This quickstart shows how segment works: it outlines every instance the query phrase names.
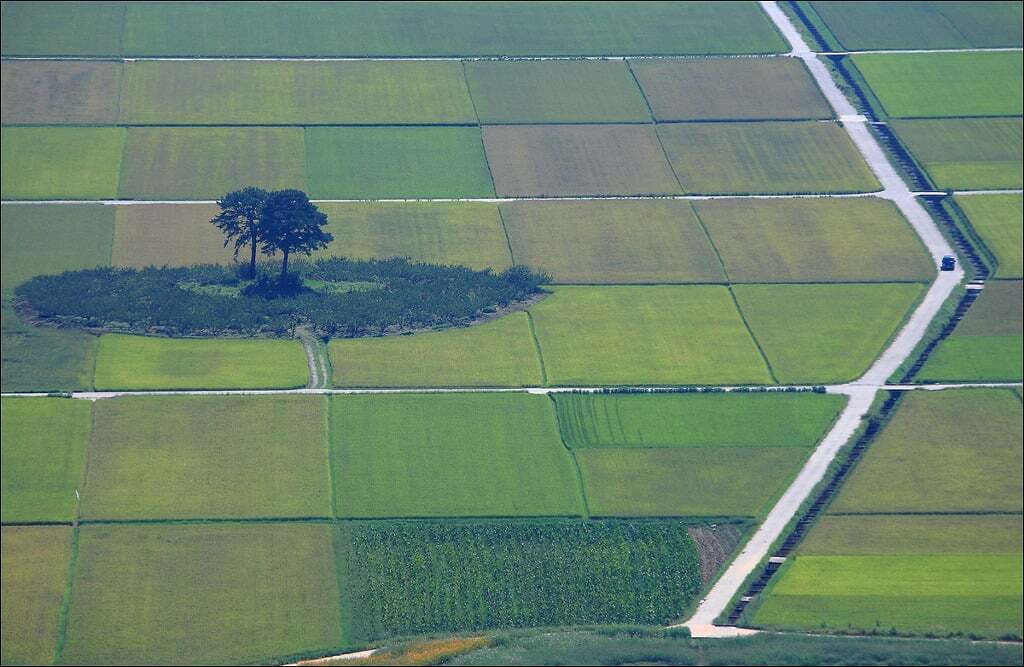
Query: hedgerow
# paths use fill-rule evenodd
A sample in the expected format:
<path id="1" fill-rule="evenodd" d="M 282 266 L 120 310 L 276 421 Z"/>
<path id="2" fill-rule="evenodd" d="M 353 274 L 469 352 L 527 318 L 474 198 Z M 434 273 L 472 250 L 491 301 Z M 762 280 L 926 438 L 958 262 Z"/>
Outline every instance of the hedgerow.
<path id="1" fill-rule="evenodd" d="M 680 617 L 701 586 L 699 554 L 684 522 L 675 520 L 615 521 L 548 521 L 400 522 L 357 522 L 340 527 L 338 540 L 339 572 L 357 637 L 364 639 L 441 632 L 465 632 L 491 628 L 534 627 L 604 623 L 661 624 Z"/>
<path id="2" fill-rule="evenodd" d="M 286 283 L 269 277 L 270 267 L 263 267 L 255 280 L 240 280 L 234 268 L 207 264 L 188 267 L 150 267 L 141 269 L 106 267 L 35 277 L 16 288 L 16 307 L 38 323 L 116 332 L 178 336 L 211 336 L 292 335 L 297 326 L 305 326 L 321 337 L 373 336 L 419 329 L 466 325 L 479 317 L 533 297 L 547 278 L 517 265 L 498 275 L 488 269 L 479 271 L 459 266 L 441 266 L 411 262 L 402 258 L 362 261 L 334 257 L 301 264 Z"/>

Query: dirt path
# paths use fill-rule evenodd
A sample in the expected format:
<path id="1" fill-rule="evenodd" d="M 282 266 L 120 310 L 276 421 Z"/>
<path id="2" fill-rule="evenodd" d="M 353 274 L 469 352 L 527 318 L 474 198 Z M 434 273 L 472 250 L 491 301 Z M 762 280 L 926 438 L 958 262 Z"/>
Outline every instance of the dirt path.
<path id="1" fill-rule="evenodd" d="M 923 299 L 895 339 L 860 379 L 833 390 L 850 398 L 834 426 L 817 447 L 796 478 L 737 557 L 703 600 L 694 614 L 685 624 L 695 636 L 716 637 L 736 635 L 736 628 L 727 628 L 714 625 L 715 620 L 723 613 L 746 579 L 768 554 L 769 549 L 796 514 L 800 506 L 825 475 L 829 465 L 843 445 L 851 438 L 885 382 L 914 350 L 925 335 L 928 326 L 958 283 L 963 279 L 962 269 L 950 272 L 940 272 Z M 762 7 L 792 47 L 791 56 L 800 58 L 806 65 L 854 143 L 884 187 L 880 197 L 891 200 L 908 220 L 937 264 L 944 254 L 955 254 L 934 222 L 903 181 L 869 130 L 867 119 L 860 115 L 839 89 L 823 63 L 804 41 L 801 34 L 774 1 L 762 1 Z"/>

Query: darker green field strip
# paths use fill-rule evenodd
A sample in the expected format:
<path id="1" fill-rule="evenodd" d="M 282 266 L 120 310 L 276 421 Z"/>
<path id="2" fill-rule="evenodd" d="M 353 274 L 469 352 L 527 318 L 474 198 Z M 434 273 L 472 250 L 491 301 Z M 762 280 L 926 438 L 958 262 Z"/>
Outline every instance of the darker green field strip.
<path id="1" fill-rule="evenodd" d="M 1014 2 L 917 2 L 894 6 L 885 2 L 842 3 L 838 2 L 806 2 L 800 4 L 814 12 L 815 18 L 823 22 L 846 50 L 903 49 L 953 49 L 977 47 L 1018 47 L 1022 46 L 1021 8 Z"/>
<path id="2" fill-rule="evenodd" d="M 1022 155 L 1022 120 L 1018 118 L 932 118 L 928 119 L 895 119 L 889 122 L 889 126 L 916 161 L 938 188 L 956 190 L 989 189 L 1019 189 L 1024 183 L 1024 159 Z"/>
<path id="3" fill-rule="evenodd" d="M 32 391 L 37 392 L 92 390 L 99 337 L 87 333 L 33 326 L 22 321 L 5 298 L 2 305 L 2 327 L 0 333 L 2 339 L 3 361 L 0 371 L 0 386 L 4 392 Z"/>
<path id="4" fill-rule="evenodd" d="M 798 555 L 837 555 L 960 554 L 1012 554 L 1021 552 L 1024 523 L 1021 513 L 996 512 L 992 513 L 960 513 L 948 514 L 934 513 L 840 514 L 832 513 L 821 517 L 799 547 Z"/>
<path id="5" fill-rule="evenodd" d="M 256 2 L 227 3 L 196 7 L 186 3 L 91 2 L 87 3 L 15 2 L 4 5 L 3 22 L 9 29 L 2 42 L 3 55 L 176 56 L 349 56 L 354 57 L 658 55 L 693 54 L 782 53 L 787 46 L 762 11 L 752 2 L 706 5 L 645 2 L 585 2 L 562 5 L 505 2 L 436 4 L 367 2 L 356 5 L 312 2 L 294 2 L 284 14 L 277 6 Z M 256 44 L 251 35 L 264 35 Z"/>
<path id="6" fill-rule="evenodd" d="M 736 395 L 714 394 L 563 394 L 551 394 L 556 407 L 563 439 L 570 448 L 609 447 L 653 448 L 657 447 L 762 446 L 813 447 L 837 417 L 845 399 L 839 396 L 809 393 L 763 393 Z"/>
<path id="7" fill-rule="evenodd" d="M 596 517 L 648 516 L 653 517 L 692 516 L 715 517 L 731 516 L 756 518 L 764 516 L 794 478 L 811 451 L 809 447 L 693 447 L 627 448 L 603 447 L 576 449 L 575 454 L 581 470 L 590 513 Z"/>

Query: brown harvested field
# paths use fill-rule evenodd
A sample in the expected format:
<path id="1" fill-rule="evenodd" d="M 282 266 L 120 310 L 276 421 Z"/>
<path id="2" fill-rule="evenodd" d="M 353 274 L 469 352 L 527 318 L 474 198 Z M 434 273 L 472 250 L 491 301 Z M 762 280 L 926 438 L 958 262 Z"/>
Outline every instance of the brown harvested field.
<path id="1" fill-rule="evenodd" d="M 219 209 L 214 204 L 154 204 L 116 207 L 112 262 L 113 266 L 127 266 L 139 268 L 150 266 L 182 266 L 201 263 L 229 263 L 233 256 L 233 248 L 223 248 L 223 234 L 209 221 Z M 248 256 L 242 253 L 242 260 Z"/>
<path id="2" fill-rule="evenodd" d="M 821 119 L 834 117 L 831 109 L 801 61 L 795 58 L 696 58 L 665 60 L 633 60 L 630 64 L 657 120 L 662 121 L 687 120 L 762 120 Z"/>
<path id="3" fill-rule="evenodd" d="M 54 61 L 6 61 L 0 69 L 1 90 L 0 116 L 3 124 L 52 124 L 56 123 L 111 124 L 118 122 L 119 93 L 123 67 L 121 62 Z"/>
<path id="4" fill-rule="evenodd" d="M 732 523 L 722 525 L 697 525 L 689 527 L 687 531 L 696 544 L 700 557 L 700 571 L 702 583 L 706 585 L 712 581 L 720 568 L 732 555 L 743 536 L 745 531 L 739 526 Z"/>
<path id="5" fill-rule="evenodd" d="M 599 201 L 520 201 L 501 204 L 501 213 L 516 262 L 547 273 L 558 283 L 596 284 L 601 283 L 702 283 L 725 282 L 725 277 L 715 251 L 688 202 L 675 200 L 603 200 Z"/>
<path id="6" fill-rule="evenodd" d="M 501 196 L 556 196 L 680 194 L 680 188 L 664 155 L 652 125 L 550 125 L 484 126 L 482 134 L 497 193 Z"/>

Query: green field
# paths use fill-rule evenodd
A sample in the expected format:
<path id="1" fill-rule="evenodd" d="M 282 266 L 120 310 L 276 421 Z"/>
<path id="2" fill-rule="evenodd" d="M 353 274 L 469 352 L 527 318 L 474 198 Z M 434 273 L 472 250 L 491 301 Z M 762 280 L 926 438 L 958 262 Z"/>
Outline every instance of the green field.
<path id="1" fill-rule="evenodd" d="M 1020 52 L 962 52 L 958 53 L 876 54 L 862 54 L 853 57 L 853 62 L 890 116 L 907 117 L 1020 116 L 1024 111 L 1024 58 Z"/>
<path id="2" fill-rule="evenodd" d="M 118 98 L 121 84 L 122 64 L 110 62 L 70 61 L 5 61 L 0 74 L 3 101 L 0 117 L 3 124 L 115 124 L 118 119 Z"/>
<path id="3" fill-rule="evenodd" d="M 924 290 L 924 284 L 901 284 L 783 285 L 736 285 L 733 291 L 745 318 L 780 383 L 825 383 L 850 381 L 865 372 L 900 326 Z"/>
<path id="4" fill-rule="evenodd" d="M 664 623 L 678 619 L 700 588 L 700 557 L 685 523 L 674 521 L 592 522 L 554 521 L 355 523 L 341 525 L 336 541 L 343 586 L 342 598 L 353 617 L 353 636 L 363 640 L 433 632 L 465 632 L 491 628 L 527 627 L 605 623 Z"/>
<path id="5" fill-rule="evenodd" d="M 114 207 L 98 205 L 24 205 L 4 204 L 0 209 L 0 284 L 5 292 L 36 275 L 54 274 L 69 270 L 90 268 L 111 264 L 111 246 L 114 229 Z"/>
<path id="6" fill-rule="evenodd" d="M 1022 635 L 1022 555 L 939 555 L 799 556 L 770 590 L 770 594 L 754 616 L 754 625 L 786 629 L 799 628 L 820 630 L 885 633 L 893 630 L 902 633 L 945 635 L 962 634 L 992 638 Z"/>
<path id="7" fill-rule="evenodd" d="M 725 278 L 716 254 L 689 203 L 669 200 L 626 200 L 592 201 L 513 202 L 501 204 L 501 213 L 516 262 L 547 273 L 558 283 L 594 284 L 724 282 Z"/>
<path id="8" fill-rule="evenodd" d="M 993 277 L 999 279 L 1024 278 L 1024 214 L 1024 198 L 1019 194 L 972 196 L 957 196 L 955 202 L 967 216 L 971 226 L 981 238 L 986 248 L 993 254 L 997 264 Z"/>
<path id="9" fill-rule="evenodd" d="M 22 522 L 70 522 L 76 517 L 77 505 L 75 493 L 84 484 L 84 459 L 91 426 L 91 406 L 88 402 L 65 399 L 21 398 L 3 397 L 2 402 L 2 519 L 3 523 Z"/>
<path id="10" fill-rule="evenodd" d="M 0 161 L 2 168 L 0 179 L 0 190 L 4 199 L 110 199 L 117 197 L 125 132 L 123 128 L 103 127 L 4 127 L 0 132 Z"/>
<path id="11" fill-rule="evenodd" d="M 545 396 L 488 393 L 484 394 L 406 394 L 333 397 L 331 401 L 331 432 L 336 514 L 341 517 L 506 516 L 539 516 L 580 515 L 583 510 L 573 459 L 560 441 L 553 406 Z"/>
<path id="12" fill-rule="evenodd" d="M 97 520 L 301 517 L 330 516 L 325 399 L 318 397 L 284 396 L 166 396 L 162 397 L 129 397 L 106 400 L 96 403 L 86 487 L 83 496 L 83 517 Z"/>
<path id="13" fill-rule="evenodd" d="M 694 208 L 708 230 L 732 282 L 817 282 L 930 280 L 935 274 L 934 265 L 924 246 L 895 206 L 889 201 L 873 198 L 823 199 L 733 200 L 694 201 Z"/>
<path id="14" fill-rule="evenodd" d="M 809 454 L 811 449 L 800 447 L 730 447 L 624 448 L 587 448 L 576 451 L 589 510 L 592 516 L 763 516 L 791 482 Z"/>
<path id="15" fill-rule="evenodd" d="M 1024 298 L 1024 284 L 1019 281 L 989 282 L 967 314 L 954 330 L 952 335 L 941 343 L 918 374 L 918 379 L 926 381 L 1001 381 L 1018 381 L 1024 378 L 1024 355 L 1022 343 L 1024 336 L 1022 305 Z"/>
<path id="16" fill-rule="evenodd" d="M 1024 160 L 1022 156 L 1022 120 L 1018 118 L 954 118 L 950 119 L 918 119 L 890 121 L 889 125 L 937 187 L 944 189 L 969 190 L 974 189 L 1008 189 L 1021 188 L 1024 183 Z"/>
<path id="17" fill-rule="evenodd" d="M 323 253 L 358 259 L 407 257 L 414 261 L 438 264 L 459 264 L 478 269 L 490 267 L 499 272 L 512 264 L 497 206 L 488 203 L 466 202 L 455 203 L 433 202 L 408 202 L 399 204 L 375 203 L 324 204 L 319 207 L 329 218 L 328 231 L 334 235 L 334 240 Z"/>
<path id="18" fill-rule="evenodd" d="M 1021 12 L 1020 3 L 1003 1 L 987 2 L 941 2 L 933 1 L 894 3 L 881 1 L 842 2 L 838 1 L 817 1 L 809 3 L 847 50 L 894 49 L 945 49 L 979 47 L 1022 47 Z"/>
<path id="19" fill-rule="evenodd" d="M 173 61 L 169 62 L 132 62 L 127 67 L 121 103 L 121 122 L 135 124 L 201 124 L 205 125 L 262 124 L 292 125 L 335 124 L 476 123 L 476 117 L 459 62 L 372 61 L 322 62 Z M 259 91 L 258 102 L 253 98 L 253 91 Z"/>
<path id="20" fill-rule="evenodd" d="M 785 44 L 765 15 L 751 2 L 704 5 L 684 3 L 634 2 L 526 3 L 498 2 L 484 4 L 453 2 L 426 4 L 411 2 L 324 3 L 318 2 L 292 2 L 284 12 L 278 4 L 254 2 L 214 2 L 198 7 L 190 2 L 167 3 L 130 3 L 126 13 L 122 53 L 135 55 L 428 56 L 473 55 L 555 55 L 761 53 L 785 51 Z M 4 41 L 3 53 L 41 50 L 41 46 Z M 23 10 L 23 19 L 14 25 L 30 30 L 40 22 L 37 12 Z"/>
<path id="21" fill-rule="evenodd" d="M 837 416 L 845 401 L 842 397 L 832 395 L 779 393 L 763 394 L 565 394 L 553 394 L 563 439 L 569 448 L 606 447 L 630 447 L 785 446 L 808 447 L 815 445 Z"/>
<path id="22" fill-rule="evenodd" d="M 75 577 L 62 662 L 72 664 L 242 664 L 271 660 L 300 652 L 322 651 L 328 654 L 345 643 L 338 607 L 339 596 L 329 526 L 312 523 L 224 523 L 187 525 L 89 525 L 81 528 Z"/>
<path id="23" fill-rule="evenodd" d="M 642 95 L 624 62 L 603 60 L 564 60 L 560 61 L 466 61 L 464 65 L 467 82 L 480 122 L 486 124 L 574 122 L 649 122 L 652 118 Z"/>
<path id="24" fill-rule="evenodd" d="M 835 123 L 805 122 L 705 123 L 683 123 L 658 126 L 657 130 L 673 168 L 685 192 L 692 194 L 768 194 L 865 192 L 878 190 L 880 185 L 844 130 Z"/>
<path id="25" fill-rule="evenodd" d="M 306 357 L 301 344 L 296 340 L 266 339 L 178 339 L 110 334 L 99 339 L 94 383 L 97 389 L 115 390 L 180 389 L 288 388 L 305 386 L 308 376 Z"/>
<path id="26" fill-rule="evenodd" d="M 37 526 L 27 527 L 3 526 L 2 531 L 2 557 L 0 561 L 0 578 L 2 582 L 2 622 L 0 628 L 2 635 L 0 659 L 6 665 L 53 664 L 61 618 L 61 607 L 66 588 L 68 575 L 68 562 L 71 556 L 72 531 L 70 527 L 54 526 Z"/>
<path id="27" fill-rule="evenodd" d="M 680 194 L 680 188 L 659 144 L 654 128 L 649 125 L 547 125 L 485 126 L 482 131 L 488 160 L 498 194 L 502 196 L 564 196 Z"/>
<path id="28" fill-rule="evenodd" d="M 244 186 L 259 186 L 267 189 L 306 188 L 303 135 L 302 128 L 272 127 L 231 128 L 227 127 L 134 127 L 129 129 L 118 194 L 123 198 L 142 199 L 212 199 Z"/>
<path id="29" fill-rule="evenodd" d="M 2 364 L 0 368 L 0 386 L 4 392 L 31 391 L 67 391 L 91 389 L 98 337 L 81 332 L 34 326 L 22 322 L 13 309 L 5 302 L 2 306 L 2 326 L 0 332 L 2 339 Z"/>
<path id="30" fill-rule="evenodd" d="M 631 67 L 658 121 L 686 120 L 780 120 L 833 118 L 833 112 L 801 61 L 793 58 L 772 58 L 760 59 L 723 58 L 717 59 L 643 60 L 631 61 Z"/>
<path id="31" fill-rule="evenodd" d="M 312 127 L 305 130 L 306 154 L 310 196 L 316 198 L 445 198 L 492 197 L 494 192 L 480 138 L 480 129 L 473 127 Z"/>
<path id="32" fill-rule="evenodd" d="M 549 383 L 554 385 L 751 383 L 768 384 L 772 380 L 726 288 L 718 286 L 614 286 L 610 287 L 556 287 L 553 295 L 531 309 Z"/>
<path id="33" fill-rule="evenodd" d="M 3 55 L 115 55 L 120 53 L 125 11 L 125 2 L 90 1 L 86 2 L 5 2 L 2 6 L 2 23 L 7 29 L 3 31 L 0 49 Z"/>
<path id="34" fill-rule="evenodd" d="M 820 518 L 800 546 L 799 554 L 826 556 L 859 555 L 942 554 L 1010 554 L 1021 553 L 1024 528 L 1021 515 L 884 515 L 830 515 Z"/>
<path id="35" fill-rule="evenodd" d="M 1022 410 L 1020 401 L 1011 391 L 990 389 L 910 392 L 903 400 L 894 416 L 848 479 L 830 509 L 833 513 L 910 512 L 1020 512 L 1022 508 Z"/>
<path id="36" fill-rule="evenodd" d="M 410 335 L 347 339 L 332 339 L 328 345 L 335 386 L 374 387 L 404 387 L 453 386 L 457 387 L 536 386 L 543 383 L 542 369 L 531 333 L 530 323 L 525 313 L 513 313 L 494 321 L 465 328 L 450 329 L 438 332 L 423 332 Z"/>

